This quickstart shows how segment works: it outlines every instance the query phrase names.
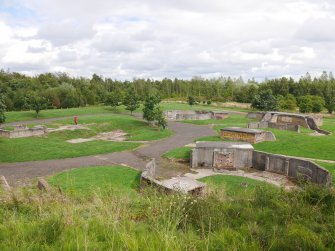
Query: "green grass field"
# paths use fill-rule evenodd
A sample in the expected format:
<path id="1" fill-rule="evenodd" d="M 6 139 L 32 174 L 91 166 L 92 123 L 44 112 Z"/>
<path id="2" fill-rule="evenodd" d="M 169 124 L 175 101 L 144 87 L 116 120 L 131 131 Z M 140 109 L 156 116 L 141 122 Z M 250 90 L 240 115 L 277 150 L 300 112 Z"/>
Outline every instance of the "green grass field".
<path id="1" fill-rule="evenodd" d="M 323 136 L 312 136 L 310 135 L 313 131 L 303 128 L 301 129 L 301 133 L 299 133 L 288 131 L 272 129 L 265 129 L 273 132 L 278 140 L 271 142 L 265 142 L 254 144 L 254 148 L 261 151 L 292 156 L 303 157 L 327 160 L 335 160 L 335 156 L 334 152 L 335 148 L 335 118 L 325 118 L 323 129 L 330 131 L 333 135 Z M 206 120 L 184 121 L 188 123 L 203 125 L 208 124 L 213 124 L 215 130 L 219 133 L 221 128 L 234 126 L 239 127 L 246 127 L 247 123 L 251 121 L 242 115 L 232 115 L 224 120 Z M 217 141 L 221 139 L 218 137 L 205 137 L 200 140 L 202 141 Z"/>
<path id="2" fill-rule="evenodd" d="M 101 105 L 99 106 L 91 106 L 76 108 L 60 109 L 56 109 L 42 110 L 38 117 L 39 119 L 52 118 L 57 118 L 69 116 L 92 115 L 102 114 L 107 113 L 131 113 L 128 111 L 126 111 L 124 106 L 120 106 L 115 109 L 110 108 L 112 107 L 106 106 Z M 182 103 L 164 103 L 164 102 L 160 104 L 164 110 L 220 110 L 243 111 L 250 111 L 247 109 L 242 109 L 231 107 L 218 106 L 200 105 L 189 106 L 188 104 Z M 6 112 L 6 123 L 15 122 L 21 121 L 32 120 L 36 119 L 36 115 L 35 111 L 12 111 L 10 112 Z M 142 112 L 142 106 L 135 111 L 136 112 Z"/>
<path id="3" fill-rule="evenodd" d="M 9 162 L 17 162 L 38 160 L 57 159 L 93 155 L 133 149 L 141 145 L 141 143 L 131 142 L 113 142 L 97 140 L 76 144 L 67 143 L 65 140 L 81 138 L 88 138 L 94 136 L 98 133 L 111 131 L 117 129 L 121 129 L 129 134 L 128 140 L 139 141 L 147 141 L 159 139 L 170 136 L 171 130 L 163 130 L 159 131 L 155 128 L 149 127 L 146 123 L 131 116 L 110 114 L 106 116 L 86 117 L 81 119 L 80 123 L 89 125 L 90 130 L 62 131 L 49 133 L 47 136 L 40 137 L 20 138 L 14 139 L 0 138 L 0 162 L 4 163 Z M 68 119 L 51 123 L 51 127 L 56 127 L 65 124 L 72 124 L 72 120 Z"/>
<path id="4" fill-rule="evenodd" d="M 63 191 L 73 193 L 87 194 L 89 195 L 98 191 L 109 190 L 107 191 L 113 190 L 118 192 L 127 193 L 133 193 L 139 189 L 140 179 L 140 172 L 134 169 L 122 166 L 98 166 L 96 167 L 87 167 L 74 169 L 64 172 L 59 173 L 49 178 L 48 181 L 53 185 L 61 188 Z"/>
<path id="5" fill-rule="evenodd" d="M 123 167 L 113 166 L 74 169 L 49 178 L 50 183 L 63 189 L 61 194 L 57 189 L 50 193 L 44 193 L 28 188 L 19 188 L 10 193 L 0 192 L 0 250 L 153 250 L 329 250 L 334 250 L 335 220 L 335 195 L 334 190 L 317 186 L 306 186 L 292 193 L 275 188 L 270 185 L 240 177 L 216 176 L 201 179 L 209 184 L 210 192 L 206 196 L 198 198 L 179 194 L 167 195 L 151 188 L 138 191 L 138 171 Z M 249 187 L 241 187 L 242 182 L 247 183 Z"/>
<path id="6" fill-rule="evenodd" d="M 222 190 L 223 189 L 228 196 L 235 196 L 240 195 L 245 193 L 249 193 L 253 192 L 256 188 L 257 187 L 263 187 L 267 189 L 278 189 L 278 188 L 268 183 L 244 177 L 224 175 L 213 175 L 215 176 L 204 177 L 206 178 L 199 179 L 199 181 L 207 183 L 210 188 L 218 189 Z M 242 186 L 245 185 L 247 186 Z"/>

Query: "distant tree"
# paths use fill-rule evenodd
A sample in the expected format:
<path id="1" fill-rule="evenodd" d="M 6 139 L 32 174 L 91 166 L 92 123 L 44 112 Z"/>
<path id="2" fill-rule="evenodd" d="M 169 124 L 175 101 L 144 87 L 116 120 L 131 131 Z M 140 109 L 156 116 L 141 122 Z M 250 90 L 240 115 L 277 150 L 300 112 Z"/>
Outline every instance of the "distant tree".
<path id="1" fill-rule="evenodd" d="M 121 96 L 115 92 L 110 92 L 107 96 L 106 100 L 105 101 L 105 105 L 109 105 L 110 106 L 114 109 L 116 109 L 116 107 L 120 105 L 121 101 Z M 136 108 L 135 109 L 136 111 Z"/>
<path id="2" fill-rule="evenodd" d="M 325 105 L 325 101 L 322 97 L 318 96 L 312 96 L 312 112 L 315 113 L 319 113 L 324 109 Z"/>
<path id="3" fill-rule="evenodd" d="M 188 103 L 191 107 L 192 106 L 194 105 L 196 101 L 194 97 L 193 96 L 189 96 L 188 99 Z"/>
<path id="4" fill-rule="evenodd" d="M 295 97 L 291 94 L 288 94 L 286 97 L 280 96 L 278 100 L 279 100 L 279 106 L 280 110 L 286 110 L 293 111 L 295 110 L 297 106 L 297 102 Z"/>
<path id="5" fill-rule="evenodd" d="M 298 103 L 299 111 L 302 113 L 307 113 L 312 112 L 313 105 L 311 96 L 309 95 L 305 96 L 303 96 L 298 99 Z"/>
<path id="6" fill-rule="evenodd" d="M 167 122 L 164 115 L 162 108 L 159 106 L 157 106 L 155 107 L 153 112 L 155 125 L 160 129 L 160 128 L 165 129 L 167 125 Z"/>
<path id="7" fill-rule="evenodd" d="M 212 101 L 211 100 L 207 100 L 207 105 L 211 105 Z"/>
<path id="8" fill-rule="evenodd" d="M 139 99 L 134 89 L 132 88 L 130 88 L 126 94 L 123 100 L 123 106 L 124 104 L 126 108 L 125 109 L 130 111 L 131 113 L 140 107 Z"/>
<path id="9" fill-rule="evenodd" d="M 335 109 L 335 97 L 333 97 L 329 95 L 325 97 L 325 108 L 326 108 L 328 113 L 331 114 L 332 114 Z"/>
<path id="10" fill-rule="evenodd" d="M 251 107 L 257 109 L 264 111 L 277 111 L 278 109 L 278 102 L 277 98 L 273 95 L 271 90 L 263 90 L 265 91 L 261 91 L 259 94 L 255 95 L 255 96 L 252 102 Z"/>
<path id="11" fill-rule="evenodd" d="M 0 93 L 0 124 L 4 123 L 6 119 L 5 113 L 6 109 L 6 107 L 4 102 L 4 98 Z"/>
<path id="12" fill-rule="evenodd" d="M 40 111 L 46 109 L 48 105 L 46 99 L 42 97 L 35 94 L 35 95 L 30 96 L 29 99 L 30 108 L 34 110 L 36 113 L 36 117 L 38 118 Z"/>
<path id="13" fill-rule="evenodd" d="M 144 104 L 143 113 L 143 119 L 147 120 L 150 123 L 154 122 L 155 118 L 155 109 L 156 105 L 160 103 L 161 100 L 160 97 L 156 96 L 148 96 L 145 100 Z"/>

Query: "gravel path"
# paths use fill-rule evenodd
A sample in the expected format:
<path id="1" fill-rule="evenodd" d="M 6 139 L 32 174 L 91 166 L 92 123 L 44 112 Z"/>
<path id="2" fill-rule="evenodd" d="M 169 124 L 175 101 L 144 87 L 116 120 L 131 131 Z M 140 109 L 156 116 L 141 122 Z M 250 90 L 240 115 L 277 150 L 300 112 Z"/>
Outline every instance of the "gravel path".
<path id="1" fill-rule="evenodd" d="M 133 151 L 118 152 L 93 156 L 88 156 L 73 158 L 55 160 L 51 160 L 24 162 L 10 163 L 0 164 L 0 175 L 4 175 L 12 186 L 13 185 L 23 183 L 23 184 L 30 179 L 35 177 L 51 175 L 57 172 L 63 171 L 68 169 L 89 166 L 102 166 L 118 164 L 130 166 L 140 170 L 143 170 L 148 159 L 155 158 L 158 162 L 158 167 L 160 162 L 165 162 L 161 159 L 161 155 L 167 151 L 191 143 L 196 139 L 202 137 L 216 135 L 213 129 L 209 126 L 202 126 L 178 122 L 169 122 L 168 126 L 174 133 L 171 137 L 157 141 L 153 141 Z M 42 119 L 30 121 L 20 122 L 25 124 L 32 123 L 46 123 L 52 121 L 64 119 L 65 118 L 53 118 L 49 119 Z M 181 170 L 171 170 L 171 175 L 177 175 L 181 173 Z M 167 174 L 166 170 L 161 169 L 162 173 Z M 157 170 L 159 176 L 161 170 Z M 166 165 L 161 165 L 165 167 L 166 169 Z M 12 125 L 16 123 L 11 123 Z"/>

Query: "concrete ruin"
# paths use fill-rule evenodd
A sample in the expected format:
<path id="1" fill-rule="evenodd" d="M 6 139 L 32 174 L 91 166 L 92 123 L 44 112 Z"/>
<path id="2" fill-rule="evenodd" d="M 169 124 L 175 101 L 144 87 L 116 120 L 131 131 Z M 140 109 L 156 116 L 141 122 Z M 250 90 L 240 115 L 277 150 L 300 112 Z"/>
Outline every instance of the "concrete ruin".
<path id="1" fill-rule="evenodd" d="M 259 143 L 265 141 L 274 141 L 276 140 L 275 135 L 271 132 L 246 128 L 234 127 L 227 127 L 229 128 L 224 128 L 220 130 L 220 134 L 221 138 L 231 140 L 235 140 L 247 142 L 252 144 Z"/>
<path id="2" fill-rule="evenodd" d="M 300 125 L 288 124 L 281 124 L 269 122 L 265 122 L 265 121 L 263 122 L 252 122 L 248 123 L 247 127 L 250 129 L 256 129 L 267 128 L 271 128 L 281 130 L 293 131 L 299 133 L 300 133 L 300 129 L 301 127 Z"/>
<path id="3" fill-rule="evenodd" d="M 29 128 L 25 125 L 17 125 L 19 126 L 15 126 L 13 131 L 1 129 L 0 127 L 0 136 L 7 138 L 20 138 L 36 136 L 42 136 L 46 134 L 47 132 L 47 128 L 44 126 L 39 125 L 32 128 Z"/>
<path id="4" fill-rule="evenodd" d="M 252 167 L 252 158 L 253 146 L 250 144 L 239 142 L 196 142 L 196 147 L 192 150 L 191 167 L 194 168 L 213 168 L 218 171 L 223 170 L 232 170 L 248 168 Z"/>
<path id="5" fill-rule="evenodd" d="M 282 130 L 300 131 L 300 127 L 304 127 L 315 131 L 321 134 L 328 135 L 331 133 L 322 129 L 318 128 L 323 125 L 323 120 L 322 116 L 314 115 L 309 115 L 299 114 L 280 112 L 251 112 L 247 114 L 248 118 L 252 119 L 256 119 L 260 121 L 259 123 L 249 123 L 248 128 L 274 128 Z"/>
<path id="6" fill-rule="evenodd" d="M 257 170 L 277 173 L 296 180 L 301 179 L 307 180 L 314 183 L 328 186 L 331 185 L 332 177 L 328 170 L 311 161 L 292 157 L 267 153 L 254 150 L 251 144 L 237 142 L 197 142 L 196 147 L 192 150 L 191 159 L 191 167 L 195 169 L 212 169 L 217 172 L 229 170 L 235 170 L 253 168 Z"/>
<path id="7" fill-rule="evenodd" d="M 161 181 L 156 179 L 155 175 L 156 169 L 156 163 L 155 159 L 153 159 L 147 163 L 145 170 L 141 173 L 141 186 L 152 185 L 165 192 L 180 192 L 186 194 L 199 195 L 203 195 L 206 185 L 206 184 L 190 178 L 186 177 L 175 177 L 170 179 L 166 179 Z"/>
<path id="8" fill-rule="evenodd" d="M 171 111 L 165 111 L 164 114 L 165 118 L 169 121 L 174 120 L 199 120 L 218 119 L 224 119 L 229 117 L 229 115 L 227 112 L 215 111 L 200 111 L 180 110 L 173 110 Z"/>

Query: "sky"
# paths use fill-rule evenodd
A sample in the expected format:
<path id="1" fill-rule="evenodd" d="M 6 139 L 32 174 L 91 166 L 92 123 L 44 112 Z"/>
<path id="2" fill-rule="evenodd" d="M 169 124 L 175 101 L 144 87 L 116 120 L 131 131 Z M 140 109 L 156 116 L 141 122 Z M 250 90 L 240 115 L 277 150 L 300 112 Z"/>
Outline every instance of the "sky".
<path id="1" fill-rule="evenodd" d="M 0 68 L 31 75 L 47 72 L 66 72 L 73 76 L 90 76 L 94 73 L 116 79 L 151 78 L 156 79 L 165 78 L 190 78 L 200 76 L 208 78 L 222 76 L 242 77 L 246 80 L 253 77 L 257 80 L 286 76 L 299 77 L 308 72 L 315 76 L 324 71 L 335 71 L 335 0 L 179 0 L 10 0 L 0 0 Z"/>

